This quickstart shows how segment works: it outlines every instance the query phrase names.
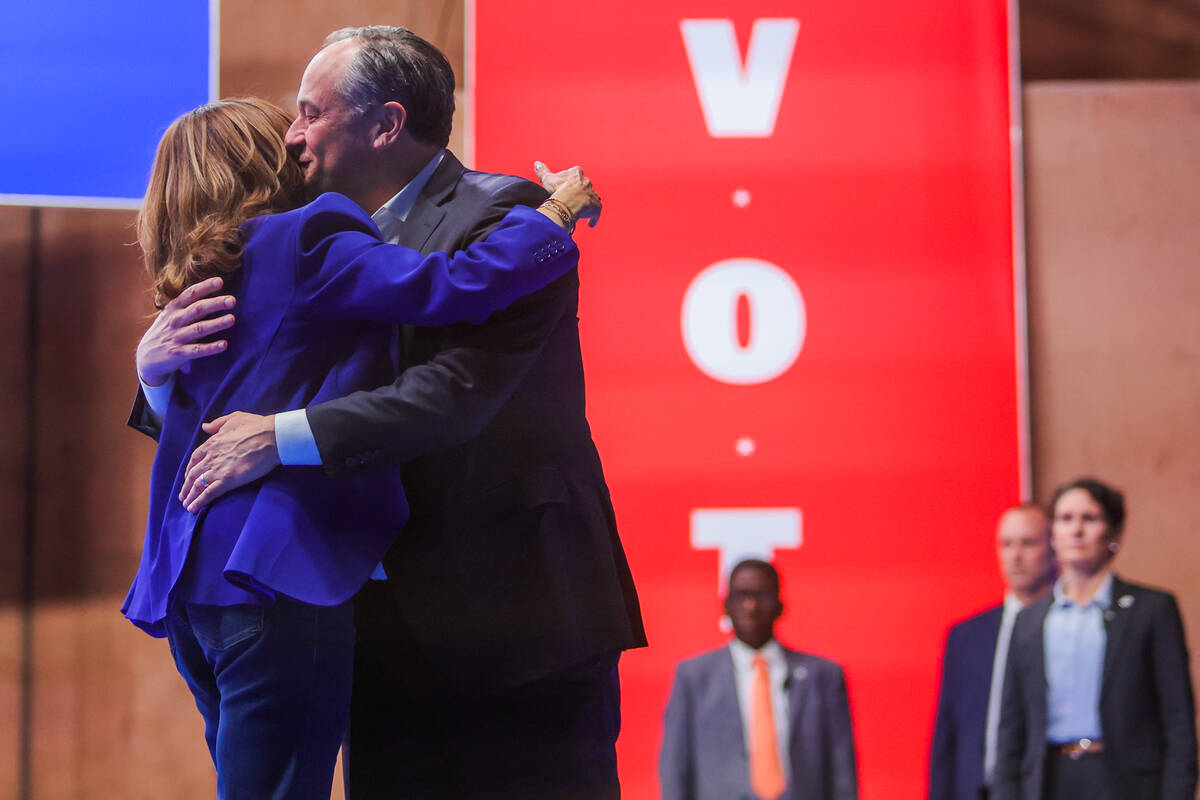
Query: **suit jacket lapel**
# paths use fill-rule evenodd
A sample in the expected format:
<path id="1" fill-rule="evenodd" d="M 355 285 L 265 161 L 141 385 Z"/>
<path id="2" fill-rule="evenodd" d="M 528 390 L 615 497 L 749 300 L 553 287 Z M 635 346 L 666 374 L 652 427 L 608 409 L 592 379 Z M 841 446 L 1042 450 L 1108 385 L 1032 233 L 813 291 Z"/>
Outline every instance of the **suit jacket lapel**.
<path id="1" fill-rule="evenodd" d="M 1005 607 L 1002 605 L 987 612 L 984 620 L 986 625 L 981 627 L 979 632 L 982 638 L 970 643 L 970 647 L 978 651 L 980 658 L 980 669 L 968 673 L 966 677 L 968 681 L 978 681 L 971 689 L 972 694 L 977 697 L 984 698 L 984 713 L 986 718 L 986 700 L 990 692 L 997 647 Z"/>
<path id="2" fill-rule="evenodd" d="M 1112 669 L 1117 655 L 1123 646 L 1129 631 L 1135 610 L 1134 595 L 1130 593 L 1131 587 L 1114 575 L 1112 585 L 1110 608 L 1104 614 L 1106 634 L 1105 652 L 1101 688 L 1101 696 L 1106 692 L 1111 682 Z"/>
<path id="3" fill-rule="evenodd" d="M 801 733 L 797 730 L 801 711 L 811 691 L 812 681 L 809 669 L 802 655 L 794 651 L 785 649 L 788 671 L 786 679 L 788 703 L 789 739 L 788 747 L 789 752 L 801 738 Z"/>
<path id="4" fill-rule="evenodd" d="M 1034 616 L 1027 630 L 1036 638 L 1026 644 L 1030 658 L 1029 667 L 1032 673 L 1024 684 L 1034 690 L 1033 706 L 1039 711 L 1038 718 L 1031 719 L 1029 729 L 1035 732 L 1031 735 L 1045 737 L 1047 711 L 1046 704 L 1046 692 L 1047 682 L 1045 666 L 1044 630 L 1047 615 L 1053 600 L 1053 593 L 1051 592 L 1033 602 L 1028 611 Z M 1014 649 L 1019 646 L 1016 640 L 1018 630 L 1014 629 L 1013 638 L 1010 642 L 1009 660 L 1014 659 Z"/>
<path id="5" fill-rule="evenodd" d="M 726 646 L 723 658 L 714 659 L 714 671 L 711 677 L 711 685 L 715 686 L 728 687 L 727 691 L 720 692 L 718 697 L 719 711 L 717 717 L 736 721 L 737 740 L 735 744 L 738 757 L 745 758 L 748 745 L 748 734 L 743 729 L 742 719 L 738 697 L 738 689 L 733 662 L 733 655 Z M 729 730 L 735 729 L 731 725 Z"/>
<path id="6" fill-rule="evenodd" d="M 387 241 L 419 250 L 423 250 L 429 239 L 446 215 L 446 210 L 442 207 L 447 198 L 451 195 L 465 169 L 456 157 L 447 151 L 414 204 L 403 223 L 397 221 L 380 230 Z"/>

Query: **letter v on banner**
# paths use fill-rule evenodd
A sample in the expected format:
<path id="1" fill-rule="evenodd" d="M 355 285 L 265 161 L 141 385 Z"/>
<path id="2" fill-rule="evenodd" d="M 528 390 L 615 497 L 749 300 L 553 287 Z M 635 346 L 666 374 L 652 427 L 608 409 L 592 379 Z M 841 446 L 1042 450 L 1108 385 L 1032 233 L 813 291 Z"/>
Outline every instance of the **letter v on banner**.
<path id="1" fill-rule="evenodd" d="M 680 22 L 681 32 L 708 131 L 713 138 L 766 138 L 773 134 L 800 23 L 796 18 L 759 18 L 753 26 L 744 64 L 740 55 L 733 23 L 730 19 L 685 19 Z"/>

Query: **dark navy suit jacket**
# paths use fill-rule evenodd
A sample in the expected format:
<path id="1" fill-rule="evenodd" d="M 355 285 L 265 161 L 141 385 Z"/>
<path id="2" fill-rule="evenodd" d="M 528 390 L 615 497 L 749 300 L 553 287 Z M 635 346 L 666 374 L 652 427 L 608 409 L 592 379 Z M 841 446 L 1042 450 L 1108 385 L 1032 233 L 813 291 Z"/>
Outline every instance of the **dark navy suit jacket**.
<path id="1" fill-rule="evenodd" d="M 944 653 L 941 684 L 930 761 L 929 800 L 978 800 L 983 782 L 983 767 L 987 710 L 995 654 L 1004 606 L 996 606 L 957 624 L 949 632 Z"/>
<path id="2" fill-rule="evenodd" d="M 403 526 L 409 514 L 398 468 L 329 478 L 319 467 L 282 469 L 222 497 L 197 515 L 185 510 L 178 499 L 190 453 L 206 438 L 200 424 L 236 410 L 264 414 L 293 409 L 376 386 L 392 377 L 395 323 L 481 321 L 525 293 L 542 287 L 576 265 L 578 253 L 567 233 L 534 210 L 516 209 L 486 242 L 451 257 L 443 253 L 422 257 L 416 251 L 383 243 L 373 222 L 357 205 L 341 195 L 327 194 L 298 210 L 248 220 L 241 268 L 226 283 L 238 299 L 238 324 L 228 332 L 229 347 L 224 353 L 194 362 L 189 370 L 179 373 L 163 424 L 151 477 L 150 509 L 141 563 L 123 609 L 134 623 L 159 636 L 169 597 L 187 562 L 184 585 L 188 601 L 221 605 L 269 600 L 278 594 L 321 606 L 344 602 L 365 582 Z M 135 421 L 145 410 L 134 406 Z"/>

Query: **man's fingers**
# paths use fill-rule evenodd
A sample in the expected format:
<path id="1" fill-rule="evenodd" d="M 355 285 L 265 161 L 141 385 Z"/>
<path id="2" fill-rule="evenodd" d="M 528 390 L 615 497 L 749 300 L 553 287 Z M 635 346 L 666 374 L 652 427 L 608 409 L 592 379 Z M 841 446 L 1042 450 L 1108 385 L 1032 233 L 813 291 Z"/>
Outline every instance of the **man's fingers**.
<path id="1" fill-rule="evenodd" d="M 200 298 L 208 296 L 221 288 L 224 282 L 221 277 L 213 277 L 200 282 L 189 287 L 168 303 L 164 308 L 172 310 L 186 308 Z"/>
<path id="2" fill-rule="evenodd" d="M 221 312 L 227 312 L 235 306 L 236 301 L 233 295 L 221 295 L 216 297 L 202 299 L 175 313 L 173 321 L 175 325 L 181 328 Z"/>
<path id="3" fill-rule="evenodd" d="M 191 343 L 233 326 L 235 319 L 234 314 L 225 314 L 216 318 L 202 320 L 180 329 L 178 336 L 183 343 Z"/>
<path id="4" fill-rule="evenodd" d="M 186 345 L 177 351 L 184 360 L 189 361 L 217 354 L 227 349 L 228 344 L 227 340 L 218 340 L 212 342 Z"/>
<path id="5" fill-rule="evenodd" d="M 212 434 L 219 432 L 224 425 L 233 417 L 235 412 L 224 415 L 202 425 L 202 429 L 206 432 Z"/>

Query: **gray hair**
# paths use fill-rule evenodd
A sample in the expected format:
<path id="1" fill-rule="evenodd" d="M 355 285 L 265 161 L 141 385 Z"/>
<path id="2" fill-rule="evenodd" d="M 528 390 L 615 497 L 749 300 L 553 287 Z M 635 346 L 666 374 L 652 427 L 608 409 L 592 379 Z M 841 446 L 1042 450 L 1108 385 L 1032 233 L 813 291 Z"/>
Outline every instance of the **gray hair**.
<path id="1" fill-rule="evenodd" d="M 416 140 L 444 148 L 448 143 L 453 120 L 455 79 L 450 63 L 435 46 L 404 27 L 374 25 L 340 29 L 330 34 L 322 45 L 322 49 L 340 41 L 353 39 L 360 45 L 349 63 L 344 76 L 335 89 L 350 105 L 362 113 L 374 106 L 394 101 L 403 106 L 407 113 L 405 128 Z"/>

